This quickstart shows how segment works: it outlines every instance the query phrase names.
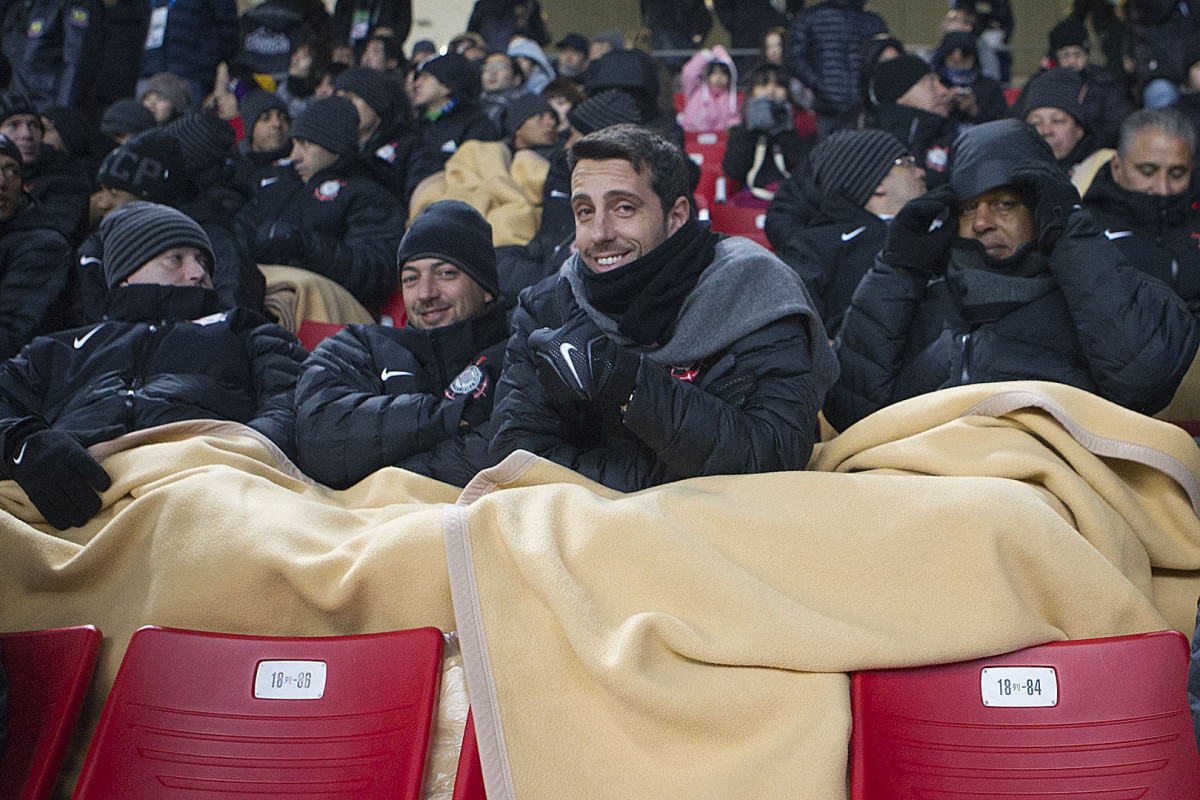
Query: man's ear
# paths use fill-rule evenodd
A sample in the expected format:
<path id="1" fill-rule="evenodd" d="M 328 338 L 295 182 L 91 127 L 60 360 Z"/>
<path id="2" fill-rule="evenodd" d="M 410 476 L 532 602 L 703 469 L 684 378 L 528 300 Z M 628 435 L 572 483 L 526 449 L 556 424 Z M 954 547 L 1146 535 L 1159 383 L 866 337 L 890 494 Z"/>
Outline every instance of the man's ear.
<path id="1" fill-rule="evenodd" d="M 689 219 L 691 212 L 691 199 L 682 195 L 677 197 L 673 205 L 667 214 L 666 223 L 668 236 L 673 235 Z"/>

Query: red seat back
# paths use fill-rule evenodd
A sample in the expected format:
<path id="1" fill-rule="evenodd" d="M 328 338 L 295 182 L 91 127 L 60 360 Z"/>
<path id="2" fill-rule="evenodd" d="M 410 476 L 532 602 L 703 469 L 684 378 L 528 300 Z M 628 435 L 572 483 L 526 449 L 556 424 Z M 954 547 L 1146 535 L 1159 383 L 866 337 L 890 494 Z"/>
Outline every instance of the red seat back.
<path id="1" fill-rule="evenodd" d="M 50 796 L 91 678 L 101 642 L 101 632 L 93 625 L 0 634 L 0 652 L 10 685 L 9 734 L 0 762 L 0 800 L 42 800 Z"/>
<path id="2" fill-rule="evenodd" d="M 420 797 L 440 680 L 443 634 L 434 628 L 344 637 L 294 638 L 240 636 L 149 627 L 136 632 L 124 657 L 87 756 L 75 794 L 75 800 L 219 797 L 223 800 L 259 800 L 305 798 L 360 800 L 416 800 Z"/>
<path id="3" fill-rule="evenodd" d="M 324 339 L 346 328 L 346 324 L 322 322 L 304 319 L 301 323 L 297 337 L 306 350 L 311 351 Z"/>
<path id="4" fill-rule="evenodd" d="M 765 210 L 717 203 L 709 208 L 710 229 L 717 232 L 746 237 L 769 249 L 773 249 L 765 233 Z"/>
<path id="5" fill-rule="evenodd" d="M 469 711 L 458 764 L 452 800 L 486 800 L 486 795 L 473 719 L 473 713 Z"/>
<path id="6" fill-rule="evenodd" d="M 1200 763 L 1185 691 L 1189 656 L 1187 639 L 1174 630 L 1140 635 L 1052 643 L 994 657 L 946 665 L 856 673 L 852 678 L 851 797 L 855 800 L 905 798 L 1112 798 L 1171 799 L 1200 797 Z"/>

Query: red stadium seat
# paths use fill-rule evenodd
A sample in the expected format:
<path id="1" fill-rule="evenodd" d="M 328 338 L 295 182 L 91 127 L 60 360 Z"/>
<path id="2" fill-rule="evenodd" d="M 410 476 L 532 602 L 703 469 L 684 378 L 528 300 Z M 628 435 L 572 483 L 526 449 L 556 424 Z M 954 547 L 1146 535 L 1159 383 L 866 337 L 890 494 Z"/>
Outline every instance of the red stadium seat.
<path id="1" fill-rule="evenodd" d="M 50 797 L 93 672 L 102 637 L 97 627 L 86 625 L 64 628 L 0 634 L 0 651 L 10 687 L 9 729 L 7 743 L 0 758 L 0 800 L 43 800 Z"/>
<path id="2" fill-rule="evenodd" d="M 74 800 L 121 798 L 147 800 L 219 797 L 224 800 L 291 800 L 296 797 L 353 800 L 415 800 L 420 799 L 441 674 L 443 635 L 433 628 L 353 636 L 309 638 L 257 637 L 146 627 L 133 634 L 89 749 Z"/>
<path id="3" fill-rule="evenodd" d="M 298 338 L 306 350 L 311 351 L 324 339 L 344 329 L 346 325 L 338 323 L 321 322 L 310 320 L 303 320 L 298 333 Z"/>
<path id="4" fill-rule="evenodd" d="M 945 665 L 854 673 L 852 680 L 851 800 L 878 800 L 898 798 L 980 798 L 1081 800 L 1085 798 L 1164 800 L 1200 797 L 1200 763 L 1185 691 L 1189 656 L 1187 639 L 1176 631 L 1052 643 L 994 657 Z"/>
<path id="5" fill-rule="evenodd" d="M 486 795 L 473 719 L 473 713 L 469 712 L 466 724 L 453 792 L 452 800 L 486 800 Z"/>
<path id="6" fill-rule="evenodd" d="M 685 133 L 685 153 L 703 169 L 713 169 L 720 170 L 723 156 L 728 140 L 728 132 L 720 132 L 696 133 Z"/>
<path id="7" fill-rule="evenodd" d="M 712 231 L 746 237 L 773 251 L 764 229 L 766 210 L 729 205 L 721 202 L 710 207 L 709 216 Z"/>
<path id="8" fill-rule="evenodd" d="M 381 323 L 393 327 L 404 327 L 406 320 L 406 308 L 404 304 L 402 290 L 398 285 L 381 310 Z"/>

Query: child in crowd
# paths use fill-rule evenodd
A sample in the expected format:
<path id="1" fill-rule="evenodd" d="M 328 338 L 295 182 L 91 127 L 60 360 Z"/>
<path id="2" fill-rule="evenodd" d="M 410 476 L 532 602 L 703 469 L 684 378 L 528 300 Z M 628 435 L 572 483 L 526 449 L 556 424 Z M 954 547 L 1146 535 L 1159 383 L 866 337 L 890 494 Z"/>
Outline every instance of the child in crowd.
<path id="1" fill-rule="evenodd" d="M 680 126 L 687 132 L 723 131 L 739 123 L 740 117 L 735 89 L 736 83 L 736 67 L 724 47 L 718 45 L 713 48 L 700 51 L 690 58 L 681 70 L 680 78 L 685 98 L 685 106 L 678 119 Z"/>

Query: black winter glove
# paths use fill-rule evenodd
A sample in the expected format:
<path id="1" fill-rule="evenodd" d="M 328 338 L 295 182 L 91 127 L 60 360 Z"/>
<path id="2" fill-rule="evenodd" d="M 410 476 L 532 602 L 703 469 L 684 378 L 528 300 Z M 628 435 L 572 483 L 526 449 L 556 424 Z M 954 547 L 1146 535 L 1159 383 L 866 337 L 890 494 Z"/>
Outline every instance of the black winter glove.
<path id="1" fill-rule="evenodd" d="M 773 136 L 795 127 L 791 109 L 785 101 L 779 101 L 764 97 L 748 99 L 745 107 L 746 125 L 748 130 Z"/>
<path id="2" fill-rule="evenodd" d="M 258 264 L 283 264 L 294 265 L 303 260 L 309 249 L 307 239 L 303 230 L 286 222 L 264 222 L 258 226 L 250 255 Z"/>
<path id="3" fill-rule="evenodd" d="M 956 196 L 949 183 L 906 202 L 890 224 L 882 256 L 883 263 L 916 275 L 931 276 L 945 271 L 947 251 L 952 240 L 957 234 L 957 226 L 952 211 Z"/>
<path id="4" fill-rule="evenodd" d="M 59 530 L 84 525 L 102 507 L 98 493 L 111 487 L 111 477 L 78 441 L 68 434 L 39 425 L 26 435 L 14 439 L 7 454 L 9 472 L 49 523 Z"/>
<path id="5" fill-rule="evenodd" d="M 598 328 L 586 313 L 579 311 L 558 329 L 541 328 L 531 333 L 528 342 L 535 356 L 539 377 L 548 398 L 564 404 L 581 401 L 606 400 L 621 406 L 627 404 L 634 390 L 641 357 L 616 344 Z"/>
<path id="6" fill-rule="evenodd" d="M 1080 207 L 1080 197 L 1077 189 L 1060 169 L 1046 164 L 1017 169 L 1012 176 L 1012 184 L 1020 190 L 1027 203 L 1032 200 L 1031 206 L 1038 233 L 1038 244 L 1043 252 L 1048 252 L 1055 247 L 1065 230 L 1067 219 L 1073 209 Z"/>

